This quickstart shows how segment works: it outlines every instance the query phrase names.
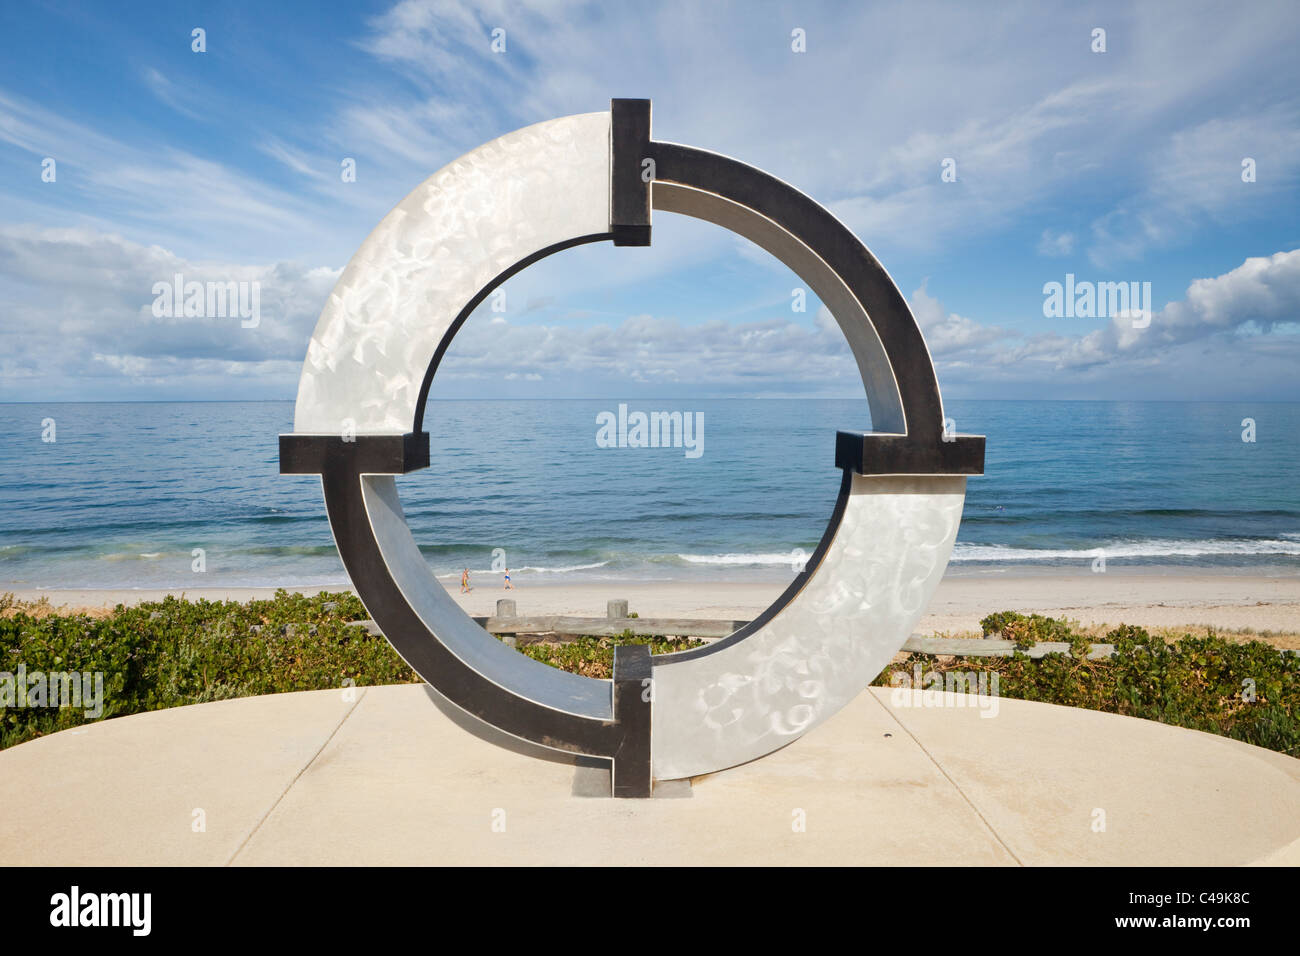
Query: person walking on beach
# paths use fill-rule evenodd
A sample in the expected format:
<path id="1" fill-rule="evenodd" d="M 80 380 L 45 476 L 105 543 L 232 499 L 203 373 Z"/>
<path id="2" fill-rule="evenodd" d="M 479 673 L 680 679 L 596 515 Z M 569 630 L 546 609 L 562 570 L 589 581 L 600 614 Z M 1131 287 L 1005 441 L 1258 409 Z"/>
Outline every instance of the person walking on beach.
<path id="1" fill-rule="evenodd" d="M 461 593 L 469 593 L 472 589 L 470 586 L 468 567 L 463 570 L 461 581 Z"/>
<path id="2" fill-rule="evenodd" d="M 511 580 L 509 570 L 507 567 L 504 574 L 504 589 L 514 589 Z"/>

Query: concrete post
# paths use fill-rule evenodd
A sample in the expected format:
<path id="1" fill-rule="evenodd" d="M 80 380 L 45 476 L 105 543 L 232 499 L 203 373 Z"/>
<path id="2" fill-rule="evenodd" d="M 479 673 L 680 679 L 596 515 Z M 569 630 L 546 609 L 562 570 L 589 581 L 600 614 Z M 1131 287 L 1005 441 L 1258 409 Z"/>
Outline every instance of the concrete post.
<path id="1" fill-rule="evenodd" d="M 628 601 L 624 599 L 616 599 L 607 601 L 607 617 L 610 619 L 622 619 L 628 617 L 629 609 Z"/>

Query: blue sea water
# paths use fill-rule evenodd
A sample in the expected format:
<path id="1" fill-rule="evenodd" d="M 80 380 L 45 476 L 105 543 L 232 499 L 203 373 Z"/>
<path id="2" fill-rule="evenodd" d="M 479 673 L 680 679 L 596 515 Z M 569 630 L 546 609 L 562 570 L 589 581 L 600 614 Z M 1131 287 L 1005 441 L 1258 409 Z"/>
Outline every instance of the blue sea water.
<path id="1" fill-rule="evenodd" d="M 703 455 L 690 459 L 682 448 L 601 448 L 596 444 L 597 413 L 618 409 L 611 401 L 434 401 L 425 416 L 432 438 L 432 467 L 398 480 L 409 521 L 431 567 L 453 581 L 463 567 L 486 576 L 500 547 L 516 581 L 534 583 L 604 579 L 775 579 L 791 577 L 793 549 L 813 550 L 830 516 L 840 480 L 833 463 L 834 430 L 869 426 L 866 401 L 778 400 L 630 401 L 631 410 L 677 410 L 703 414 Z M 346 581 L 324 514 L 318 479 L 278 475 L 277 434 L 291 430 L 292 403 L 0 404 L 0 588 L 168 587 L 339 584 Z M 1037 569 L 1085 570 L 1101 548 L 1109 568 L 1191 568 L 1248 573 L 1300 574 L 1300 404 L 1224 404 L 949 401 L 946 409 L 960 431 L 988 435 L 986 476 L 971 479 L 951 574 Z M 1256 441 L 1241 440 L 1246 418 L 1255 420 Z M 42 441 L 44 419 L 54 419 L 55 442 Z M 192 570 L 197 548 L 204 550 L 206 571 Z"/>

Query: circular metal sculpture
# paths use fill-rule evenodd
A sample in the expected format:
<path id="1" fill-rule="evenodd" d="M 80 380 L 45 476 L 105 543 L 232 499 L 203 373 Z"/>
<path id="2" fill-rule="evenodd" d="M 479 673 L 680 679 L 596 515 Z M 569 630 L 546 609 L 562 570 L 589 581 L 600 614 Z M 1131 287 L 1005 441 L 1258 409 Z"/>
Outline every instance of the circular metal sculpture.
<path id="1" fill-rule="evenodd" d="M 546 747 L 611 760 L 614 796 L 649 796 L 654 782 L 721 770 L 770 753 L 827 719 L 867 686 L 906 640 L 936 588 L 950 556 L 964 503 L 965 476 L 983 473 L 984 437 L 946 434 L 940 394 L 928 350 L 907 304 L 886 272 L 861 242 L 825 209 L 784 182 L 726 156 L 651 139 L 649 100 L 613 100 L 610 111 L 567 117 L 530 126 L 483 145 L 435 173 L 385 217 L 345 268 L 315 328 L 300 382 L 293 433 L 280 436 L 281 473 L 321 475 L 330 526 L 354 588 L 392 645 L 414 670 L 454 704 L 500 730 Z M 746 237 L 790 266 L 826 304 L 849 340 L 866 388 L 873 431 L 838 431 L 833 453 L 844 478 L 830 524 L 804 571 L 762 616 L 723 640 L 694 650 L 652 657 L 644 646 L 617 647 L 612 682 L 582 677 L 534 661 L 489 636 L 444 591 L 421 556 L 403 515 L 394 477 L 429 465 L 429 443 L 422 421 L 430 382 L 453 336 L 478 304 L 505 279 L 540 258 L 581 243 L 650 244 L 652 208 L 708 220 Z"/>

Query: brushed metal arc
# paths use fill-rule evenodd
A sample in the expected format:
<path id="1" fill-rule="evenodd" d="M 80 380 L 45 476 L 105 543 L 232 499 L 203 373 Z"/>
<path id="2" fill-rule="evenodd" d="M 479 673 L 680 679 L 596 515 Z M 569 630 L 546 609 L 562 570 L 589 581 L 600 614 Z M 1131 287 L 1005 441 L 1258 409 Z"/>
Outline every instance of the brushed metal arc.
<path id="1" fill-rule="evenodd" d="M 358 436 L 415 432 L 426 373 L 464 306 L 484 289 L 538 254 L 585 239 L 610 236 L 610 113 L 596 112 L 537 123 L 480 146 L 429 176 L 382 219 L 349 261 L 327 301 L 310 340 L 295 406 L 294 433 L 336 435 L 348 424 Z"/>
<path id="2" fill-rule="evenodd" d="M 759 622 L 719 643 L 692 651 L 654 657 L 652 757 L 655 779 L 690 777 L 744 763 L 779 749 L 834 715 L 867 687 L 907 639 L 932 597 L 950 557 L 963 508 L 966 477 L 955 475 L 917 476 L 853 476 L 839 522 L 830 528 L 819 560 Z"/>
<path id="3" fill-rule="evenodd" d="M 892 280 L 855 236 L 814 201 L 776 178 L 719 154 L 650 140 L 649 101 L 615 100 L 611 111 L 540 123 L 483 145 L 430 177 L 387 215 L 346 267 L 312 336 L 295 410 L 295 433 L 281 436 L 281 472 L 320 474 L 334 537 L 356 591 L 399 654 L 450 701 L 501 730 L 543 746 L 612 760 L 615 795 L 647 796 L 652 779 L 688 776 L 732 766 L 776 749 L 828 717 L 861 691 L 909 634 L 945 568 L 960 519 L 966 475 L 982 472 L 983 437 L 942 435 L 943 412 L 932 363 L 915 321 Z M 807 568 L 775 603 L 748 627 L 707 648 L 651 658 L 641 649 L 618 649 L 612 683 L 560 672 L 516 653 L 482 632 L 441 587 L 410 536 L 393 477 L 428 464 L 428 441 L 421 429 L 428 386 L 449 343 L 475 306 L 508 276 L 547 255 L 580 243 L 609 239 L 622 246 L 649 243 L 651 208 L 704 218 L 748 238 L 787 264 L 821 298 L 843 329 L 861 371 L 875 431 L 839 432 L 834 456 L 845 477 L 831 521 Z M 653 185 L 637 175 L 646 156 L 658 165 Z"/>

